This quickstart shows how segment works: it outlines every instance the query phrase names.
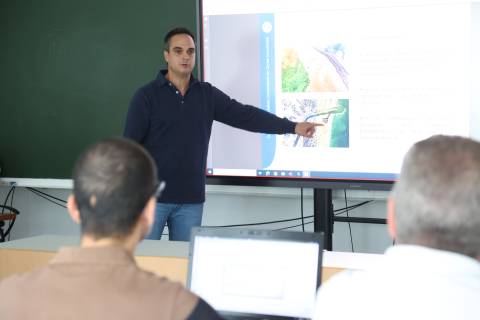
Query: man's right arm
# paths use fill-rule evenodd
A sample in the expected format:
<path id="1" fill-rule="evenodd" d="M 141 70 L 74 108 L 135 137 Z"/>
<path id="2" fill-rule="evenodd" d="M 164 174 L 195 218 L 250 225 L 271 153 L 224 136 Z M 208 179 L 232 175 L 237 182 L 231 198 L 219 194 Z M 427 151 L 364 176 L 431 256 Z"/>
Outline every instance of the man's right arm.
<path id="1" fill-rule="evenodd" d="M 148 101 L 143 91 L 141 89 L 136 92 L 131 101 L 128 111 L 125 123 L 123 135 L 124 137 L 129 138 L 141 144 L 143 143 L 149 128 L 150 122 L 150 110 Z"/>

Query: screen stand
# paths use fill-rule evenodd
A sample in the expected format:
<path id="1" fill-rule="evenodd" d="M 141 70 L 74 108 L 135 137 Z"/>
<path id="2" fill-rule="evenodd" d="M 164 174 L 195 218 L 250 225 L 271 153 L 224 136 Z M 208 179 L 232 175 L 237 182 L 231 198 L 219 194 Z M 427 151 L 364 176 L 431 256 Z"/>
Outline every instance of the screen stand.
<path id="1" fill-rule="evenodd" d="M 314 232 L 323 232 L 325 237 L 324 240 L 324 249 L 332 251 L 332 239 L 334 218 L 332 196 L 332 189 L 320 189 L 314 188 L 313 193 L 314 204 L 313 206 L 314 212 L 313 216 Z"/>

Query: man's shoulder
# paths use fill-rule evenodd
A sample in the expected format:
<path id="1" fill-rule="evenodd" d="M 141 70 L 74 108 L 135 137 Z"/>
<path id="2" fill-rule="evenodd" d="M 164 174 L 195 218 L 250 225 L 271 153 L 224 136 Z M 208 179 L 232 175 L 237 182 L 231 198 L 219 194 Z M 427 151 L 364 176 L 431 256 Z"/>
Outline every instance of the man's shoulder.
<path id="1" fill-rule="evenodd" d="M 210 83 L 209 82 L 197 79 L 196 79 L 190 84 L 190 88 L 196 88 L 203 91 L 207 90 L 210 91 L 213 89 L 216 90 L 220 90 Z"/>
<path id="2" fill-rule="evenodd" d="M 9 276 L 0 280 L 0 296 L 5 297 L 9 296 L 13 301 L 18 297 L 20 298 L 24 296 L 24 293 L 32 292 L 32 288 L 37 288 L 37 284 L 42 282 L 45 279 L 48 266 L 44 266 L 28 272 L 22 273 L 17 273 Z M 6 303 L 5 299 L 1 299 L 0 303 Z"/>
<path id="3" fill-rule="evenodd" d="M 17 283 L 21 283 L 24 276 L 23 274 L 15 274 L 13 275 L 12 275 L 0 280 L 0 295 L 2 295 L 2 292 L 5 292 L 11 289 L 11 288 L 15 288 L 17 287 Z"/>
<path id="4" fill-rule="evenodd" d="M 221 89 L 217 87 L 209 82 L 203 81 L 198 80 L 190 87 L 197 91 L 195 92 L 200 92 L 204 95 L 211 98 L 216 99 L 230 99 L 230 96 Z"/>
<path id="5" fill-rule="evenodd" d="M 143 282 L 144 284 L 153 288 L 163 287 L 162 286 L 177 290 L 186 290 L 183 285 L 179 282 L 171 280 L 163 276 L 158 275 L 155 273 L 141 268 L 137 266 L 133 272 L 135 277 L 137 281 Z"/>
<path id="6" fill-rule="evenodd" d="M 136 94 L 142 93 L 141 94 L 147 95 L 156 91 L 160 89 L 160 84 L 159 84 L 157 79 L 155 79 L 141 86 L 136 90 Z"/>
<path id="7" fill-rule="evenodd" d="M 161 295 L 168 291 L 172 295 L 181 296 L 185 299 L 190 299 L 197 300 L 197 296 L 190 291 L 180 282 L 171 280 L 163 276 L 158 275 L 150 271 L 144 270 L 138 267 L 135 272 L 135 276 L 137 283 L 143 287 L 148 291 L 158 291 Z"/>
<path id="8" fill-rule="evenodd" d="M 137 291 L 141 292 L 146 306 L 158 305 L 159 301 L 165 305 L 171 307 L 177 315 L 183 315 L 179 318 L 185 318 L 192 313 L 195 309 L 199 301 L 199 298 L 180 283 L 139 268 L 137 271 L 136 283 Z"/>
<path id="9" fill-rule="evenodd" d="M 150 315 L 155 313 L 161 317 L 172 319 L 186 319 L 193 311 L 198 303 L 198 298 L 181 284 L 131 265 L 113 268 L 107 277 L 103 271 L 101 276 L 95 275 L 91 278 L 85 276 L 84 272 L 80 271 L 80 277 L 74 277 L 80 269 L 76 268 L 71 272 L 66 272 L 61 266 L 58 270 L 50 265 L 24 274 L 16 274 L 0 281 L 0 311 L 13 315 L 18 314 L 26 305 L 30 306 L 25 313 L 32 315 L 39 306 L 47 308 L 52 315 L 59 311 L 52 307 L 58 304 L 69 305 L 75 301 L 77 309 L 93 307 L 100 301 L 98 297 L 104 297 L 101 303 L 108 307 L 117 306 L 115 310 L 112 309 L 112 314 L 125 312 L 131 309 L 133 305 L 139 308 L 139 314 Z M 7 319 L 15 318 L 7 315 Z M 128 300 L 132 303 L 124 303 Z"/>
<path id="10" fill-rule="evenodd" d="M 16 286 L 19 284 L 24 283 L 28 283 L 35 280 L 35 279 L 42 278 L 44 275 L 49 266 L 50 265 L 46 265 L 34 269 L 30 271 L 17 273 L 11 275 L 5 278 L 1 279 L 0 280 L 0 288 L 2 289 L 7 286 Z"/>

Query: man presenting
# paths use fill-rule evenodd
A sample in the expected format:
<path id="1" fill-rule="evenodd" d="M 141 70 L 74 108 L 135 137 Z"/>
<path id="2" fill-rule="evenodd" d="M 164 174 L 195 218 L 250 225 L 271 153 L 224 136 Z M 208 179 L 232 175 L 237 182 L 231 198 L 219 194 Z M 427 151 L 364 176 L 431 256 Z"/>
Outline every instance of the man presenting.
<path id="1" fill-rule="evenodd" d="M 251 106 L 241 104 L 210 84 L 198 81 L 191 75 L 195 64 L 195 46 L 194 37 L 191 32 L 183 28 L 177 28 L 170 31 L 165 37 L 164 57 L 169 69 L 160 71 L 156 79 L 138 90 L 132 99 L 125 124 L 124 135 L 140 143 L 151 153 L 157 164 L 159 175 L 167 184 L 168 188 L 158 201 L 154 226 L 148 239 L 160 239 L 166 222 L 169 228 L 169 240 L 189 241 L 190 229 L 201 224 L 205 194 L 205 173 L 208 148 L 212 125 L 214 120 L 245 130 L 274 134 L 294 133 L 306 137 L 312 137 L 317 124 L 304 122 L 296 123 Z"/>

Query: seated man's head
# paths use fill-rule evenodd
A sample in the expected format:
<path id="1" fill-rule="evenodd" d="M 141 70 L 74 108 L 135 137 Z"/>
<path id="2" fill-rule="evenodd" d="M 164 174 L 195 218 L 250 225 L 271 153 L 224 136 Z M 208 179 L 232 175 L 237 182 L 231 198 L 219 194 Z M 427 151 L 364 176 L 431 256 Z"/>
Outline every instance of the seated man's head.
<path id="1" fill-rule="evenodd" d="M 433 136 L 414 145 L 405 156 L 399 180 L 394 187 L 389 205 L 389 232 L 400 244 L 416 244 L 438 249 L 456 252 L 474 257 L 480 258 L 480 143 L 467 138 L 447 136 Z"/>
<path id="2" fill-rule="evenodd" d="M 73 219 L 81 224 L 82 235 L 93 240 L 106 239 L 113 239 L 122 240 L 134 235 L 137 240 L 141 240 L 148 233 L 153 220 L 155 205 L 155 195 L 157 188 L 156 168 L 152 159 L 142 147 L 133 141 L 122 139 L 106 139 L 91 146 L 80 156 L 75 165 L 73 174 L 74 188 L 73 193 L 68 202 L 68 209 Z"/>

